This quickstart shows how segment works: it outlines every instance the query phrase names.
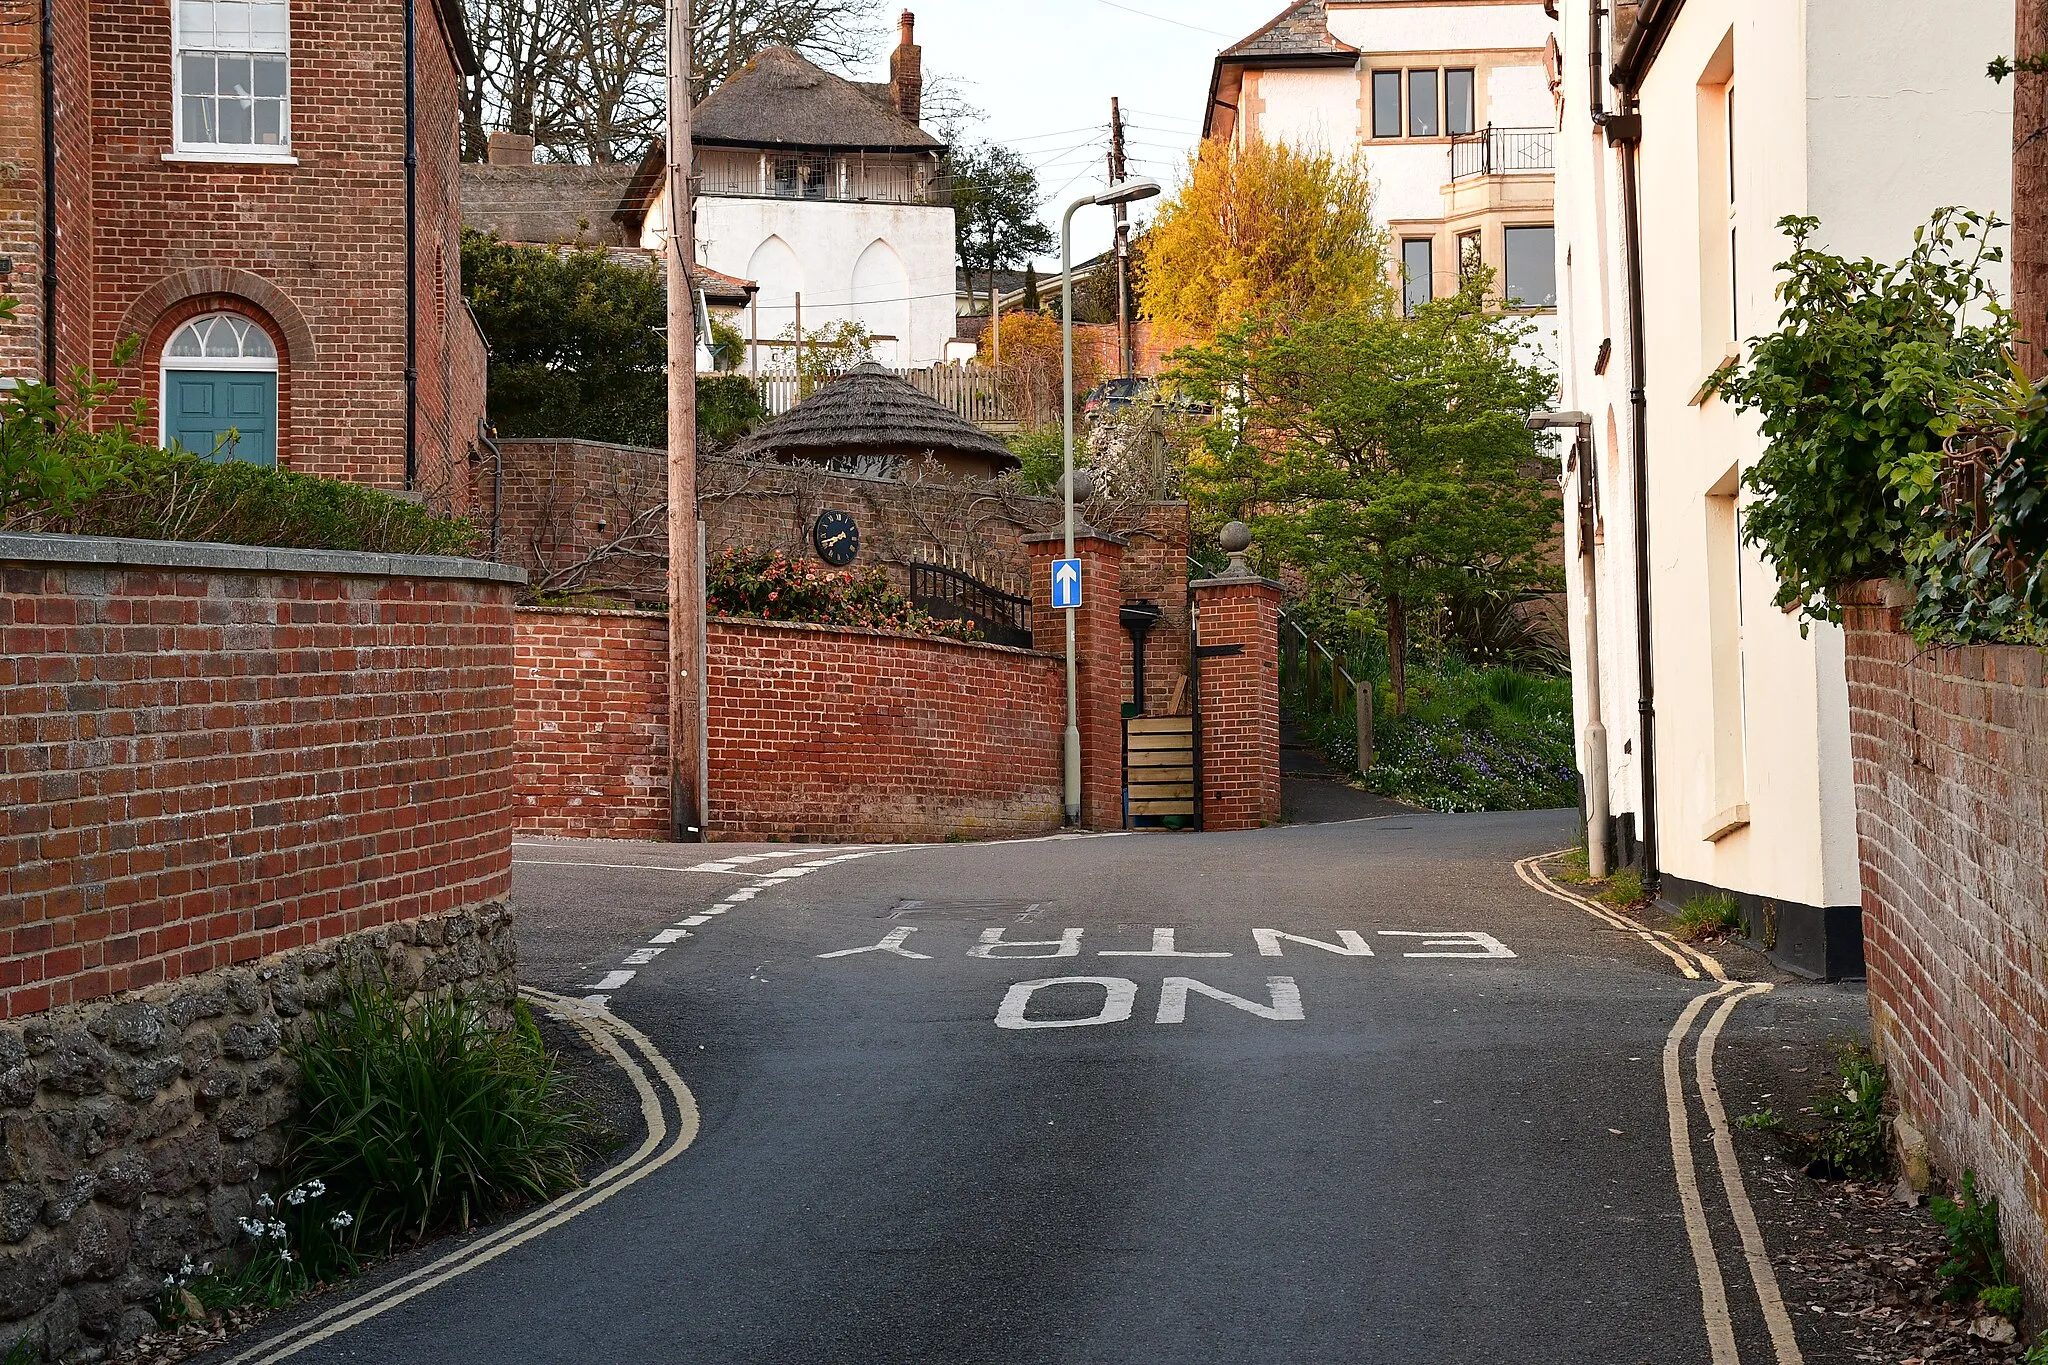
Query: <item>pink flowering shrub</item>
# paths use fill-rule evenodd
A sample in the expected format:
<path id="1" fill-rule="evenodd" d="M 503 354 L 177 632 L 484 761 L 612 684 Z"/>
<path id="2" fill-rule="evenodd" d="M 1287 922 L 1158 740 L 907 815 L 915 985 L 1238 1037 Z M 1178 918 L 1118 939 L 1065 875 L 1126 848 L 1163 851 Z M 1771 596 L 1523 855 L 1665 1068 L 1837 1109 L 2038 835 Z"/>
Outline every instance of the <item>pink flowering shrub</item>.
<path id="1" fill-rule="evenodd" d="M 881 566 L 836 571 L 780 552 L 750 548 L 725 550 L 711 555 L 706 565 L 707 609 L 712 616 L 783 622 L 861 627 L 967 641 L 983 640 L 983 634 L 972 622 L 939 620 L 892 589 Z"/>

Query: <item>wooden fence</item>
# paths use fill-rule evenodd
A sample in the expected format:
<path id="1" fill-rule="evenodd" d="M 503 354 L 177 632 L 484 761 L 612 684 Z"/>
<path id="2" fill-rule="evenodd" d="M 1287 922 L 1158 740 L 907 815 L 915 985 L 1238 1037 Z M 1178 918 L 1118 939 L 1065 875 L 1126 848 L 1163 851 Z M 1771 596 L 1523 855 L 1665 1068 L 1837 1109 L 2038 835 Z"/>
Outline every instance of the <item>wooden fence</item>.
<path id="1" fill-rule="evenodd" d="M 943 365 L 917 369 L 894 369 L 890 372 L 908 381 L 917 390 L 942 403 L 957 414 L 995 433 L 1014 432 L 1019 425 L 1003 399 L 998 372 L 987 368 Z M 799 402 L 800 382 L 794 374 L 769 372 L 759 375 L 755 381 L 771 415 L 780 416 Z"/>

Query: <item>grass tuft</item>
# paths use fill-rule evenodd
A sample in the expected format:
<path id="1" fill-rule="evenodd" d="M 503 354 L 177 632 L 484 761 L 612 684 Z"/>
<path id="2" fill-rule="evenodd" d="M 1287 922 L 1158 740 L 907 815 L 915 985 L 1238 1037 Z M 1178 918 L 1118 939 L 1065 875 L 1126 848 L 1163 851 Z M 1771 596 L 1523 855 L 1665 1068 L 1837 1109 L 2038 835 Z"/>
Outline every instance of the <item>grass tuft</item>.
<path id="1" fill-rule="evenodd" d="M 1607 889 L 1596 898 L 1602 902 L 1616 908 L 1627 909 L 1642 904 L 1648 898 L 1640 872 L 1633 868 L 1623 868 L 1614 872 L 1608 880 Z"/>
<path id="2" fill-rule="evenodd" d="M 1581 845 L 1568 850 L 1560 856 L 1556 872 L 1557 880 L 1574 885 L 1584 884 L 1590 881 L 1589 853 L 1585 846 Z"/>
<path id="3" fill-rule="evenodd" d="M 409 1009 L 388 987 L 355 983 L 337 1007 L 318 1014 L 289 1051 L 302 1072 L 299 1113 L 288 1132 L 285 1167 L 293 1182 L 320 1181 L 352 1219 L 352 1246 L 368 1256 L 445 1229 L 462 1228 L 522 1204 L 549 1198 L 577 1186 L 581 1162 L 599 1147 L 601 1124 L 589 1109 L 569 1094 L 524 1004 L 516 1005 L 513 1029 L 492 1030 L 478 1005 L 455 997 L 435 997 Z"/>
<path id="4" fill-rule="evenodd" d="M 1676 920 L 1678 936 L 1690 942 L 1741 930 L 1743 924 L 1738 903 L 1733 896 L 1722 892 L 1694 897 L 1687 901 Z"/>
<path id="5" fill-rule="evenodd" d="M 1944 1296 L 1955 1303 L 1974 1302 L 2013 1321 L 2018 1321 L 2024 1309 L 2024 1296 L 2010 1272 L 2002 1246 L 1997 1198 L 1980 1199 L 1973 1170 L 1964 1170 L 1957 1199 L 1938 1196 L 1930 1201 L 1930 1213 L 1950 1241 L 1950 1258 L 1936 1272 L 1945 1283 Z"/>

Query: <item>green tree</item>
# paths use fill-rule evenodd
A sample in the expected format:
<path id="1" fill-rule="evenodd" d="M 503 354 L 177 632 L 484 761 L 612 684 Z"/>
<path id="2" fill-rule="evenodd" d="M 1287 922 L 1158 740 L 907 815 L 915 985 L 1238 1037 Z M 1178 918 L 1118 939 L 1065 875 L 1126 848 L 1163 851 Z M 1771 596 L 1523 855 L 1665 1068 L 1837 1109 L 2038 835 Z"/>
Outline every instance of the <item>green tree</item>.
<path id="1" fill-rule="evenodd" d="M 1559 527 L 1559 504 L 1524 419 L 1552 399 L 1553 380 L 1521 357 L 1529 323 L 1488 310 L 1484 276 L 1404 319 L 1392 306 L 1352 307 L 1305 316 L 1263 313 L 1222 333 L 1211 345 L 1181 353 L 1175 378 L 1187 396 L 1216 405 L 1222 417 L 1207 429 L 1186 473 L 1189 496 L 1208 521 L 1240 517 L 1253 527 L 1269 566 L 1292 566 L 1311 585 L 1352 601 L 1375 601 L 1385 626 L 1397 712 L 1407 709 L 1406 663 L 1412 617 L 1482 587 L 1510 591 L 1558 585 L 1549 552 Z"/>
<path id="2" fill-rule="evenodd" d="M 1054 232 L 1038 219 L 1040 192 L 1036 174 L 1025 159 L 1012 149 L 985 142 L 956 151 L 953 160 L 953 192 L 956 222 L 956 246 L 961 265 L 968 272 L 971 292 L 973 274 L 984 274 L 992 296 L 995 273 L 1020 260 L 1047 253 L 1058 245 Z"/>
<path id="3" fill-rule="evenodd" d="M 468 231 L 463 238 L 463 290 L 490 346 L 487 408 L 504 436 L 577 438 L 648 447 L 667 445 L 666 284 L 661 265 L 621 263 L 599 247 L 569 249 L 513 244 Z M 764 417 L 764 410 L 737 390 L 752 387 L 743 376 L 721 376 L 698 383 L 699 432 L 712 444 L 737 439 Z M 729 369 L 743 359 L 744 345 L 736 330 L 714 321 L 712 346 L 715 362 Z"/>

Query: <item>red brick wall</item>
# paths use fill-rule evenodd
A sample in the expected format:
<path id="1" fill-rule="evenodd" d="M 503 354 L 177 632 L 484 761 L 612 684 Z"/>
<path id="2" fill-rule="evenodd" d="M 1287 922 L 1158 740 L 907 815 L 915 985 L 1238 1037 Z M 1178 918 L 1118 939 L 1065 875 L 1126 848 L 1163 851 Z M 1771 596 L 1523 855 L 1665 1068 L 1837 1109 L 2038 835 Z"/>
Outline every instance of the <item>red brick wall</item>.
<path id="1" fill-rule="evenodd" d="M 776 837 L 896 841 L 1046 832 L 1060 824 L 1060 729 L 1064 723 L 1064 686 L 1057 661 L 1027 652 L 857 630 L 720 621 L 709 625 L 711 827 L 713 839 Z M 518 611 L 519 819 L 522 832 L 662 839 L 668 832 L 665 618 L 650 614 L 534 609 Z"/>
<path id="2" fill-rule="evenodd" d="M 641 612 L 571 611 L 525 608 L 516 613 L 518 820 L 521 832 L 576 837 L 660 840 L 670 837 L 665 615 Z"/>
<path id="3" fill-rule="evenodd" d="M 205 971 L 399 919 L 483 905 L 508 894 L 510 869 L 513 690 L 511 585 L 496 582 L 86 565 L 0 559 L 0 868 L 0 1012 L 10 1017 Z"/>
<path id="4" fill-rule="evenodd" d="M 1125 597 L 1120 581 L 1126 545 L 1119 539 L 1077 533 L 1075 551 L 1083 572 L 1082 606 L 1074 612 L 1076 667 L 1076 719 L 1081 749 L 1081 823 L 1089 828 L 1114 829 L 1124 826 L 1122 704 L 1132 696 L 1130 639 L 1120 626 L 1119 609 Z M 1030 537 L 1026 545 L 1033 557 L 1034 647 L 1065 657 L 1067 612 L 1051 606 L 1051 566 L 1065 554 L 1064 536 L 1045 535 Z M 1063 664 L 1059 722 L 1063 746 L 1065 722 L 1064 671 Z M 1151 658 L 1148 646 L 1148 691 L 1151 686 Z"/>
<path id="5" fill-rule="evenodd" d="M 954 565 L 1019 596 L 1040 591 L 1023 536 L 1057 528 L 1062 510 L 1054 499 L 1025 496 L 1002 484 L 912 484 L 837 476 L 811 470 L 706 459 L 700 467 L 701 511 L 712 551 L 745 544 L 811 556 L 810 529 L 819 511 L 836 507 L 853 513 L 863 533 L 859 563 L 884 565 L 901 588 L 907 587 L 907 562 L 924 559 Z M 505 461 L 501 559 L 527 568 L 537 586 L 589 586 L 635 600 L 665 598 L 666 479 L 662 452 L 585 441 L 501 441 Z M 1183 503 L 1089 508 L 1090 519 L 1128 542 L 1121 567 L 1122 595 L 1157 602 L 1166 613 L 1147 644 L 1148 707 L 1163 712 L 1187 670 L 1189 509 Z M 632 553 L 615 557 L 574 582 L 550 583 L 550 572 L 569 570 L 601 547 L 623 541 Z M 478 491 L 488 500 L 493 472 L 483 467 L 477 474 Z M 1121 647 L 1128 685 L 1128 641 Z"/>
<path id="6" fill-rule="evenodd" d="M 1213 831 L 1256 828 L 1278 822 L 1281 812 L 1278 658 L 1279 586 L 1262 579 L 1212 579 L 1194 585 L 1200 646 L 1242 645 L 1241 654 L 1203 659 L 1200 671 L 1202 748 L 1200 773 L 1203 802 L 1203 829 Z"/>
<path id="7" fill-rule="evenodd" d="M 1919 650 L 1880 584 L 1861 585 L 1847 619 L 1852 738 L 1865 916 L 1865 946 L 1874 1036 L 1891 1069 L 1893 1089 L 1951 1177 L 1972 1167 L 1984 1191 L 2002 1199 L 2006 1242 L 2027 1271 L 2036 1294 L 2048 1291 L 2048 882 L 2048 697 L 2041 650 L 2011 647 Z"/>
<path id="8" fill-rule="evenodd" d="M 0 254 L 14 263 L 10 276 L 0 280 L 0 296 L 16 300 L 15 321 L 0 324 L 0 377 L 40 377 L 42 372 L 40 287 L 43 259 L 42 214 L 40 7 L 36 0 L 0 0 Z"/>

